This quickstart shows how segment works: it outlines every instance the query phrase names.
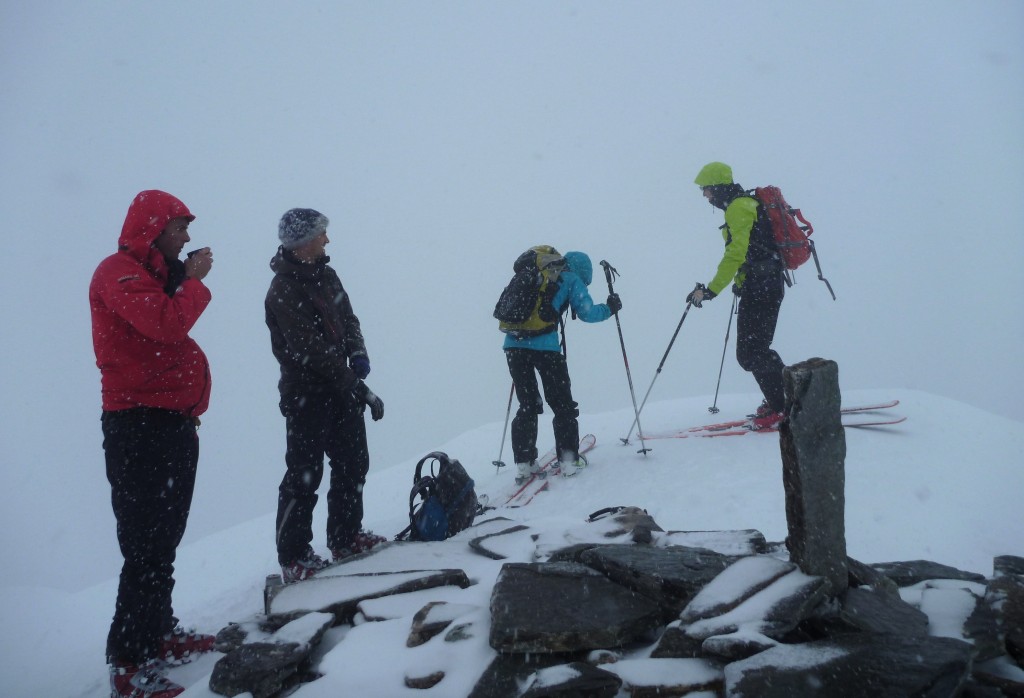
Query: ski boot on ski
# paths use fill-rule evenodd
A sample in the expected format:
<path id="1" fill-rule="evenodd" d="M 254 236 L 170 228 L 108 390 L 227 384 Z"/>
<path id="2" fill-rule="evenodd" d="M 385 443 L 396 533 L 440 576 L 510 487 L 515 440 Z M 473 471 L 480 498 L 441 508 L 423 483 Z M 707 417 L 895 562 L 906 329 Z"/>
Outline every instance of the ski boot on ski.
<path id="1" fill-rule="evenodd" d="M 753 414 L 746 415 L 749 419 L 749 426 L 751 430 L 758 431 L 775 429 L 782 420 L 784 416 L 782 412 L 774 412 L 766 400 L 763 400 Z"/>
<path id="2" fill-rule="evenodd" d="M 587 467 L 588 462 L 585 456 L 578 453 L 574 459 L 559 462 L 559 469 L 563 477 L 573 477 Z"/>
<path id="3" fill-rule="evenodd" d="M 542 479 L 546 478 L 546 471 L 542 470 L 537 461 L 534 460 L 529 462 L 516 463 L 517 473 L 515 480 L 516 486 L 521 486 L 534 477 L 538 479 Z"/>
<path id="4" fill-rule="evenodd" d="M 110 698 L 174 698 L 184 692 L 185 688 L 167 678 L 166 673 L 168 664 L 159 659 L 153 659 L 141 664 L 136 664 L 125 662 L 113 662 L 110 666 Z"/>

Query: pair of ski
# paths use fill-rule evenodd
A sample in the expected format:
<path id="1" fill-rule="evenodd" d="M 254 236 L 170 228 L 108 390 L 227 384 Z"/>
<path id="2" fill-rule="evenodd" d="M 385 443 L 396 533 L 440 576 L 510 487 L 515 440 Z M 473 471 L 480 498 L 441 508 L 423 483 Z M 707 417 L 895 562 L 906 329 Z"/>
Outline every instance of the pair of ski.
<path id="1" fill-rule="evenodd" d="M 552 448 L 538 459 L 539 470 L 520 485 L 507 498 L 501 506 L 512 507 L 525 506 L 531 502 L 536 495 L 549 488 L 549 478 L 557 475 L 560 471 L 558 465 L 556 449 Z M 587 434 L 581 438 L 578 451 L 582 455 L 593 449 L 596 444 L 596 437 L 592 434 Z"/>
<path id="2" fill-rule="evenodd" d="M 741 436 L 752 432 L 761 433 L 771 433 L 779 431 L 777 426 L 758 430 L 752 428 L 750 418 L 741 419 L 699 426 L 678 430 L 643 434 L 644 439 L 657 439 L 732 436 Z M 877 412 L 892 408 L 899 404 L 899 400 L 841 408 L 842 424 L 845 428 L 876 427 L 898 424 L 906 420 L 906 416 L 894 417 L 881 416 L 877 417 L 867 416 L 867 413 Z"/>

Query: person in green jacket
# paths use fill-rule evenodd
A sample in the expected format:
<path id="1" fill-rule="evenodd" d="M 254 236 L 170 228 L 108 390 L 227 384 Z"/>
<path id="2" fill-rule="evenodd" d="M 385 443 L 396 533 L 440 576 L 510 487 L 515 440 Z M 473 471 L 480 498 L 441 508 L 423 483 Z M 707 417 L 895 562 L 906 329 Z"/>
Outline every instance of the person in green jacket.
<path id="1" fill-rule="evenodd" d="M 714 275 L 708 284 L 698 283 L 685 300 L 700 309 L 704 301 L 713 299 L 731 283 L 733 292 L 740 297 L 737 313 L 737 361 L 743 369 L 752 373 L 764 397 L 752 420 L 755 430 L 774 427 L 781 419 L 784 406 L 783 376 L 784 361 L 771 347 L 785 290 L 784 265 L 775 245 L 767 215 L 762 215 L 760 203 L 734 182 L 731 168 L 722 162 L 711 162 L 702 168 L 694 180 L 712 206 L 724 210 L 725 222 L 721 229 L 725 245 L 724 253 Z"/>

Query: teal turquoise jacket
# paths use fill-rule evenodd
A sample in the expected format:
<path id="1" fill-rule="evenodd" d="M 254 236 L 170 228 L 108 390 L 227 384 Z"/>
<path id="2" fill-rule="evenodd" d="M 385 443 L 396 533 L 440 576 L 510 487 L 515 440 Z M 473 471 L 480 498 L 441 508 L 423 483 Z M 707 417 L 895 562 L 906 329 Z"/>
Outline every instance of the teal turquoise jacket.
<path id="1" fill-rule="evenodd" d="M 587 289 L 592 280 L 593 267 L 589 256 L 581 252 L 568 252 L 564 255 L 567 267 L 559 276 L 559 288 L 552 301 L 553 307 L 563 310 L 570 306 L 578 318 L 590 323 L 601 322 L 611 317 L 611 311 L 605 303 L 595 304 Z M 558 329 L 556 324 L 551 331 L 542 335 L 518 339 L 506 334 L 503 349 L 524 349 L 560 352 L 561 347 Z"/>

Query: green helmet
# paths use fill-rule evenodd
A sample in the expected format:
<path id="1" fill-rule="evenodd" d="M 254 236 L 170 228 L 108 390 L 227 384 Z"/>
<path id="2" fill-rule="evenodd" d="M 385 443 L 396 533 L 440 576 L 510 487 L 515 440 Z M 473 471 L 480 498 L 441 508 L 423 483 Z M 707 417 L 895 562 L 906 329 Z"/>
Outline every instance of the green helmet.
<path id="1" fill-rule="evenodd" d="M 711 162 L 704 166 L 700 171 L 694 181 L 698 186 L 702 187 L 727 184 L 733 184 L 733 180 L 731 167 L 726 164 L 719 162 Z"/>

